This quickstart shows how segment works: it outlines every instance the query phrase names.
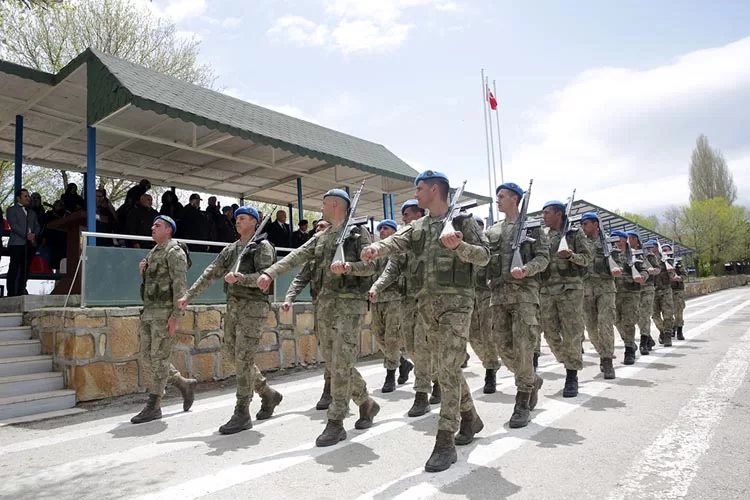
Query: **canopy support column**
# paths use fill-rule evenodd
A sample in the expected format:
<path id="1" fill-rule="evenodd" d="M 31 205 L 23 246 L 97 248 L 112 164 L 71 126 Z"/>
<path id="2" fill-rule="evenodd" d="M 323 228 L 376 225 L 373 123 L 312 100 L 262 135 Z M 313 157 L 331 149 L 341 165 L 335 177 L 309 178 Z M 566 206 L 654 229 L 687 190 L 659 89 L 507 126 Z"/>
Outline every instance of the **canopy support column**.
<path id="1" fill-rule="evenodd" d="M 298 212 L 298 220 L 303 220 L 304 218 L 303 197 L 302 188 L 302 178 L 298 176 L 296 182 L 297 186 L 297 190 Z"/>
<path id="2" fill-rule="evenodd" d="M 85 196 L 87 216 L 87 230 L 91 232 L 96 232 L 96 137 L 96 128 L 89 126 L 87 129 L 87 169 L 85 175 Z M 88 237 L 88 245 L 92 246 L 96 246 L 96 239 L 93 237 Z"/>
<path id="3" fill-rule="evenodd" d="M 22 189 L 22 175 L 23 153 L 23 138 L 24 118 L 20 114 L 15 116 L 15 160 L 14 183 L 15 192 L 14 193 L 14 202 L 15 200 L 15 193 Z"/>
<path id="4" fill-rule="evenodd" d="M 294 231 L 293 226 L 294 228 L 293 210 L 293 206 L 290 202 L 287 207 L 288 209 L 289 218 L 288 222 L 290 230 L 289 231 L 289 248 L 293 248 Z"/>
<path id="5" fill-rule="evenodd" d="M 389 194 L 390 214 L 390 218 L 395 220 L 394 213 L 395 197 L 393 193 L 390 194 Z"/>
<path id="6" fill-rule="evenodd" d="M 385 219 L 389 218 L 388 215 L 388 197 L 387 193 L 382 195 L 383 203 L 383 218 Z"/>

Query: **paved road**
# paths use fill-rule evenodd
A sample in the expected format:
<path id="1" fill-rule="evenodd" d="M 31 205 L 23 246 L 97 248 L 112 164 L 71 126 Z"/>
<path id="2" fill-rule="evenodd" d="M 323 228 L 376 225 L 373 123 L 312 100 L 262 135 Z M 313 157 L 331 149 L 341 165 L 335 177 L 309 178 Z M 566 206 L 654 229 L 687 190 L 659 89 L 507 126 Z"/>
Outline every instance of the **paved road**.
<path id="1" fill-rule="evenodd" d="M 658 348 L 631 367 L 622 366 L 622 345 L 618 346 L 617 381 L 604 381 L 598 371 L 598 361 L 588 343 L 580 395 L 570 400 L 561 397 L 565 369 L 546 353 L 539 363 L 545 382 L 531 426 L 511 432 L 506 426 L 514 401 L 512 378 L 502 369 L 498 394 L 482 395 L 483 371 L 473 356 L 466 373 L 486 428 L 472 445 L 459 449 L 459 462 L 446 472 L 427 475 L 422 468 L 433 446 L 438 410 L 415 420 L 405 416 L 413 398 L 410 383 L 385 396 L 378 391 L 384 373 L 378 362 L 363 363 L 360 368 L 383 408 L 373 427 L 366 431 L 353 431 L 354 417 L 346 421 L 349 439 L 335 448 L 318 449 L 312 443 L 323 427 L 324 413 L 312 409 L 323 385 L 320 371 L 276 378 L 274 386 L 286 396 L 275 417 L 235 436 L 219 436 L 216 428 L 227 420 L 234 406 L 233 390 L 202 394 L 191 412 L 183 413 L 175 395 L 168 400 L 164 420 L 136 426 L 128 422 L 141 405 L 111 407 L 68 418 L 22 426 L 0 428 L 0 499 L 103 499 L 107 498 L 192 499 L 458 499 L 669 499 L 750 499 L 750 386 L 747 382 L 750 356 L 750 288 L 739 288 L 692 300 L 686 311 L 685 340 L 670 348 Z M 259 401 L 253 401 L 252 412 L 258 411 Z"/>

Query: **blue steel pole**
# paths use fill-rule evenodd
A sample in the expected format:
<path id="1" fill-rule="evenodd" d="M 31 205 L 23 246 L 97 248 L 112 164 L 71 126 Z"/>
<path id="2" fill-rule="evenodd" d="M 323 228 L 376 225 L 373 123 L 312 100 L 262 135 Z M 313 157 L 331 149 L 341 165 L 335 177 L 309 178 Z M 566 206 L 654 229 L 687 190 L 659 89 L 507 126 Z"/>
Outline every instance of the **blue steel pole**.
<path id="1" fill-rule="evenodd" d="M 298 218 L 300 221 L 304 219 L 303 198 L 302 185 L 302 178 L 298 176 L 297 181 L 297 190 L 298 212 Z"/>
<path id="2" fill-rule="evenodd" d="M 395 197 L 393 193 L 389 194 L 390 212 L 390 219 L 395 219 L 394 215 L 394 211 Z"/>
<path id="3" fill-rule="evenodd" d="M 386 219 L 388 218 L 388 197 L 387 193 L 382 195 L 383 201 L 383 218 Z"/>
<path id="4" fill-rule="evenodd" d="M 15 161 L 14 184 L 15 190 L 16 192 L 22 189 L 22 174 L 23 152 L 23 134 L 24 120 L 23 116 L 19 114 L 20 115 L 16 115 L 15 142 Z"/>
<path id="5" fill-rule="evenodd" d="M 289 247 L 292 248 L 293 246 L 293 232 L 294 232 L 293 228 L 294 224 L 293 219 L 293 206 L 290 202 L 287 207 L 288 209 L 289 217 L 288 224 L 290 229 L 289 236 Z"/>
<path id="6" fill-rule="evenodd" d="M 87 227 L 88 231 L 92 232 L 96 231 L 96 196 L 95 192 L 96 188 L 96 128 L 89 126 L 87 129 L 87 153 L 86 190 L 85 195 L 86 199 L 87 221 Z M 88 237 L 88 245 L 92 246 L 96 246 L 96 239 L 93 237 Z"/>

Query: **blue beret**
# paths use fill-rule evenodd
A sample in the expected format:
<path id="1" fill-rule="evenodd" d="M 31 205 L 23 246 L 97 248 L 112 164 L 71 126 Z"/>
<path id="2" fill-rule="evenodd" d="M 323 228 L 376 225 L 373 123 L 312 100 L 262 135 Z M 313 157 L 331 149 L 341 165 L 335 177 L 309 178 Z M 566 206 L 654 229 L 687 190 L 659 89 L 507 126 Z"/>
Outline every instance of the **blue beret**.
<path id="1" fill-rule="evenodd" d="M 566 205 L 562 202 L 558 200 L 553 200 L 546 202 L 543 207 L 543 209 L 545 209 L 551 206 L 559 206 L 563 208 L 564 209 Z"/>
<path id="2" fill-rule="evenodd" d="M 518 195 L 519 198 L 522 198 L 524 193 L 523 189 L 515 183 L 510 182 L 502 184 L 496 188 L 496 194 L 502 189 L 506 189 L 511 191 Z"/>
<path id="3" fill-rule="evenodd" d="M 176 224 L 174 220 L 170 217 L 165 215 L 159 215 L 154 218 L 154 222 L 160 219 L 166 222 L 171 226 L 173 234 L 176 232 Z"/>
<path id="4" fill-rule="evenodd" d="M 232 209 L 232 207 L 230 206 L 224 206 L 221 210 L 222 214 L 223 213 L 227 211 L 231 211 Z"/>
<path id="5" fill-rule="evenodd" d="M 592 220 L 599 221 L 598 215 L 596 213 L 592 212 L 585 212 L 581 217 L 581 222 L 588 220 Z"/>
<path id="6" fill-rule="evenodd" d="M 412 207 L 418 207 L 418 201 L 415 199 L 409 199 L 403 203 L 401 207 L 401 211 L 402 215 L 403 215 L 406 209 Z"/>
<path id="7" fill-rule="evenodd" d="M 626 232 L 618 230 L 611 232 L 611 237 L 618 237 L 627 238 L 627 236 L 628 236 Z"/>
<path id="8" fill-rule="evenodd" d="M 349 196 L 346 191 L 341 189 L 336 188 L 328 191 L 323 195 L 323 199 L 330 196 L 338 197 L 346 201 L 348 206 L 350 205 L 351 201 Z"/>
<path id="9" fill-rule="evenodd" d="M 418 175 L 415 180 L 415 185 L 422 181 L 433 179 L 442 180 L 449 184 L 449 178 L 443 173 L 431 170 L 427 170 Z"/>
<path id="10" fill-rule="evenodd" d="M 389 227 L 395 230 L 399 229 L 398 228 L 398 224 L 394 220 L 390 219 L 383 219 L 377 226 L 377 228 L 378 232 L 381 228 L 385 227 Z"/>
<path id="11" fill-rule="evenodd" d="M 651 239 L 653 240 L 649 240 L 643 245 L 646 247 L 652 247 L 657 245 L 657 244 L 656 240 Z"/>
<path id="12" fill-rule="evenodd" d="M 626 232 L 626 235 L 631 236 L 635 236 L 640 242 L 640 237 L 638 232 L 634 230 L 630 230 Z"/>
<path id="13" fill-rule="evenodd" d="M 260 221 L 260 217 L 257 210 L 255 208 L 247 206 L 239 207 L 234 213 L 234 217 L 237 218 L 241 214 L 245 214 L 254 217 L 258 221 Z"/>

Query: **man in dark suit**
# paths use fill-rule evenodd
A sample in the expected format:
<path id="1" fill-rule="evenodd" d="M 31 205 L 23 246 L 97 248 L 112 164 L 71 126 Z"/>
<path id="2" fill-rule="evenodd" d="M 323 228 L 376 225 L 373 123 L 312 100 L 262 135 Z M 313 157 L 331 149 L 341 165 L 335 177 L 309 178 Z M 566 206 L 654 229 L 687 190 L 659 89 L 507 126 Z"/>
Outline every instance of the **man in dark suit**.
<path id="1" fill-rule="evenodd" d="M 30 200 L 29 192 L 25 189 L 20 189 L 16 194 L 14 205 L 7 209 L 7 219 L 11 230 L 8 249 L 10 260 L 7 277 L 7 288 L 8 296 L 17 296 L 27 294 L 26 285 L 30 266 L 41 230 L 41 226 L 37 220 L 35 212 L 29 208 Z"/>
<path id="2" fill-rule="evenodd" d="M 283 247 L 287 248 L 291 247 L 292 243 L 291 239 L 292 233 L 290 225 L 286 223 L 287 215 L 284 210 L 279 210 L 276 214 L 276 219 L 265 227 L 268 240 L 271 243 L 276 247 Z M 277 252 L 278 256 L 289 252 Z"/>

